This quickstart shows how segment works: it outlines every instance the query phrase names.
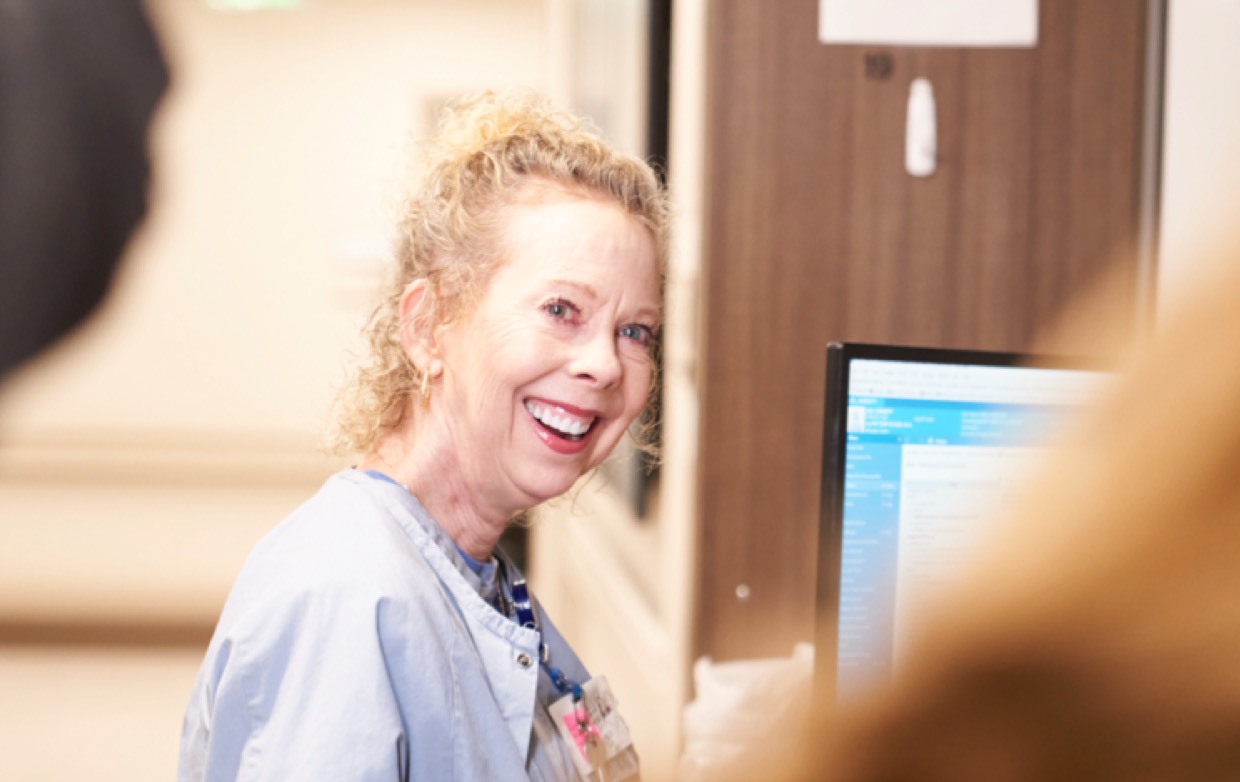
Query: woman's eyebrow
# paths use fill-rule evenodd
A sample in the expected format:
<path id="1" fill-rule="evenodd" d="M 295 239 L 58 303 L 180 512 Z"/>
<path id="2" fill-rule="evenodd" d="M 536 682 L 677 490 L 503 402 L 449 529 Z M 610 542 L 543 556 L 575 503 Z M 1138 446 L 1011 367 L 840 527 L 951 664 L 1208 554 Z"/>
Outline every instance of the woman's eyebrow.
<path id="1" fill-rule="evenodd" d="M 588 284 L 576 281 L 560 279 L 553 279 L 548 282 L 549 286 L 556 287 L 565 287 L 574 289 L 593 300 L 597 300 L 599 296 L 598 292 L 593 287 Z"/>

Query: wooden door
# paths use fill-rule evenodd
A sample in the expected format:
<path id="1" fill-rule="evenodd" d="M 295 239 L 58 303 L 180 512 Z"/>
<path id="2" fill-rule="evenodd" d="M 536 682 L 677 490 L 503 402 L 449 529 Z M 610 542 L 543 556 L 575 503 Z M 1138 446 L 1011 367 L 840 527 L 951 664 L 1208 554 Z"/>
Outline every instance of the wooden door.
<path id="1" fill-rule="evenodd" d="M 829 46 L 817 42 L 817 0 L 720 0 L 710 7 L 706 223 L 704 232 L 699 503 L 700 572 L 693 651 L 720 659 L 789 653 L 792 643 L 812 636 L 825 344 L 833 339 L 1003 350 L 1019 350 L 1115 258 L 1131 251 L 1139 230 L 1146 5 L 1132 0 L 1040 0 L 1039 43 L 1031 49 L 956 49 Z M 911 178 L 904 170 L 905 117 L 910 81 L 929 78 L 938 104 L 938 171 L 926 179 Z M 1127 262 L 1118 276 L 1120 299 L 1135 309 L 1136 267 Z"/>

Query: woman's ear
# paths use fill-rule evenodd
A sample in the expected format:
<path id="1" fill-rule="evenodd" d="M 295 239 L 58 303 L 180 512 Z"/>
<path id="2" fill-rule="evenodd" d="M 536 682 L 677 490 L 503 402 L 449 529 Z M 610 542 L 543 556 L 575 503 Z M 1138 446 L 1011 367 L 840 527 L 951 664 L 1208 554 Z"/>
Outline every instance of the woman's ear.
<path id="1" fill-rule="evenodd" d="M 400 298 L 400 330 L 402 345 L 408 358 L 419 371 L 432 379 L 442 373 L 443 363 L 437 338 L 438 322 L 435 291 L 426 279 L 413 280 L 405 289 Z"/>

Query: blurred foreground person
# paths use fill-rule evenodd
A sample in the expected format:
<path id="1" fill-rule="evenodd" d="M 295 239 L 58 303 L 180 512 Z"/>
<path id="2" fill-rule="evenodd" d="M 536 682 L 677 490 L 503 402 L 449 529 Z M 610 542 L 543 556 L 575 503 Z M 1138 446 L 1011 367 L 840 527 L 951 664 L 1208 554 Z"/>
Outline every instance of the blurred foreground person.
<path id="1" fill-rule="evenodd" d="M 147 127 L 169 81 L 163 58 L 139 0 L 0 0 L 0 378 L 86 318 L 103 298 L 130 234 L 145 214 L 150 167 L 147 149 Z"/>
<path id="2" fill-rule="evenodd" d="M 1120 382 L 1035 481 L 1032 505 L 1019 510 L 1009 534 L 939 613 L 891 691 L 834 724 L 815 728 L 802 778 L 838 782 L 1029 782 L 1049 780 L 1198 781 L 1240 779 L 1240 259 L 1234 254 L 1193 300 L 1161 319 L 1158 331 Z"/>
<path id="3" fill-rule="evenodd" d="M 228 598 L 186 713 L 180 764 L 181 780 L 489 780 L 636 779 L 638 763 L 614 700 L 602 680 L 592 678 L 528 591 L 522 575 L 496 546 L 508 522 L 532 507 L 564 493 L 605 459 L 646 406 L 653 387 L 652 347 L 660 319 L 667 218 L 666 194 L 646 163 L 613 151 L 574 119 L 529 95 L 484 95 L 461 102 L 445 114 L 417 191 L 407 203 L 395 280 L 369 327 L 371 352 L 345 399 L 341 429 L 345 445 L 363 456 L 356 469 L 343 470 L 256 546 Z"/>

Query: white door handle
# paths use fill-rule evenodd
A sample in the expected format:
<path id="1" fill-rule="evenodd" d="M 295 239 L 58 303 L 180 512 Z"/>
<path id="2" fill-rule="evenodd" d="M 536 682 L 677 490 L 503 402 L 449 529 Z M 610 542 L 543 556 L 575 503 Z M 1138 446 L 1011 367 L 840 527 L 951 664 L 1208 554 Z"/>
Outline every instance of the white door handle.
<path id="1" fill-rule="evenodd" d="M 928 177 L 936 171 L 937 151 L 936 113 L 933 91 L 930 82 L 924 78 L 916 78 L 911 82 L 907 108 L 905 162 L 907 172 L 914 177 Z"/>

